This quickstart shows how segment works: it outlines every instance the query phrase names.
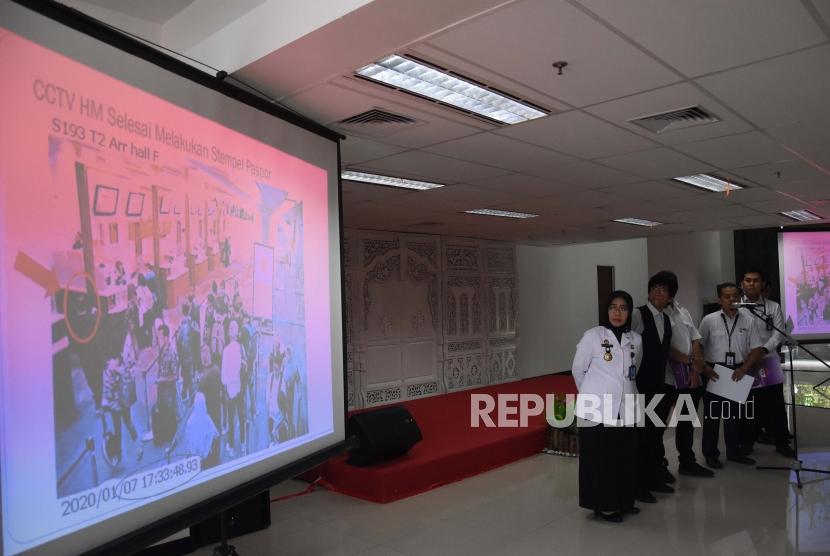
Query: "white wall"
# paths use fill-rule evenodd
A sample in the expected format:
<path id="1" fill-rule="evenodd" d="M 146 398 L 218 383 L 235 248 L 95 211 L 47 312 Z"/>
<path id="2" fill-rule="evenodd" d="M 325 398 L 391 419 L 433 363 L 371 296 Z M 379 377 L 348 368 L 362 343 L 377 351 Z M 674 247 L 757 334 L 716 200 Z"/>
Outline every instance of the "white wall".
<path id="1" fill-rule="evenodd" d="M 614 266 L 615 287 L 630 292 L 637 304 L 645 302 L 648 277 L 647 239 L 631 240 L 549 247 L 517 246 L 517 262 L 519 286 L 519 378 L 525 378 L 570 369 L 576 345 L 585 330 L 597 325 L 597 266 Z"/>
<path id="2" fill-rule="evenodd" d="M 648 260 L 648 274 L 652 275 L 660 270 L 671 270 L 678 275 L 679 289 L 677 298 L 690 312 L 696 323 L 702 316 L 702 304 L 716 301 L 716 285 L 722 282 L 735 280 L 733 231 L 703 231 L 654 237 L 647 240 Z"/>
<path id="3" fill-rule="evenodd" d="M 715 287 L 719 282 L 735 280 L 733 232 L 729 231 L 704 231 L 632 240 L 550 247 L 516 246 L 519 287 L 519 377 L 523 378 L 570 369 L 575 348 L 584 331 L 597 324 L 596 266 L 614 266 L 615 288 L 626 290 L 634 297 L 635 306 L 646 302 L 648 277 L 660 270 L 670 270 L 678 274 L 679 286 L 678 300 L 689 309 L 694 319 L 699 321 L 704 303 L 716 301 Z"/>

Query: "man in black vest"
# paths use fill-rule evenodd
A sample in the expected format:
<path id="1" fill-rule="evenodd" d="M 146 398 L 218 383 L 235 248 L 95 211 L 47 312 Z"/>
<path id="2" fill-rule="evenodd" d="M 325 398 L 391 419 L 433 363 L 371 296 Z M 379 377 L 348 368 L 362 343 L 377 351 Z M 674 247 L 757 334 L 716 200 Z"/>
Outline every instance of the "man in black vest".
<path id="1" fill-rule="evenodd" d="M 667 271 L 660 271 L 648 280 L 648 303 L 632 313 L 632 329 L 642 335 L 643 347 L 643 358 L 637 374 L 637 385 L 639 393 L 644 394 L 646 406 L 656 394 L 666 394 L 665 374 L 671 348 L 672 324 L 669 316 L 663 312 L 677 290 L 677 279 L 674 273 Z M 666 483 L 675 481 L 663 464 L 663 453 L 662 444 L 665 427 L 658 427 L 647 418 L 644 427 L 638 429 L 638 472 L 635 498 L 642 502 L 657 502 L 652 492 L 671 493 L 675 490 Z M 665 395 L 656 409 L 656 413 L 665 424 L 674 401 L 671 396 Z"/>

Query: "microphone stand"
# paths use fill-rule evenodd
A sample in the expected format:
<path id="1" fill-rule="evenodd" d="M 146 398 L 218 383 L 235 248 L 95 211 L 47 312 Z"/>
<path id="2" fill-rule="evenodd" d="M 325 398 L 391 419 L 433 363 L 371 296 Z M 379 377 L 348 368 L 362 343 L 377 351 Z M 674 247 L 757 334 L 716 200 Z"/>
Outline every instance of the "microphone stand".
<path id="1" fill-rule="evenodd" d="M 803 463 L 799 458 L 797 423 L 797 413 L 795 405 L 795 397 L 793 353 L 793 347 L 799 347 L 830 370 L 830 365 L 793 338 L 788 332 L 777 327 L 770 321 L 759 314 L 757 306 L 749 306 L 741 304 L 746 308 L 757 318 L 783 335 L 788 346 L 790 382 L 790 391 L 792 411 L 793 439 L 793 462 L 788 466 L 756 466 L 756 470 L 781 470 L 795 472 L 798 490 L 802 489 L 801 471 L 830 475 L 830 471 L 802 467 Z"/>

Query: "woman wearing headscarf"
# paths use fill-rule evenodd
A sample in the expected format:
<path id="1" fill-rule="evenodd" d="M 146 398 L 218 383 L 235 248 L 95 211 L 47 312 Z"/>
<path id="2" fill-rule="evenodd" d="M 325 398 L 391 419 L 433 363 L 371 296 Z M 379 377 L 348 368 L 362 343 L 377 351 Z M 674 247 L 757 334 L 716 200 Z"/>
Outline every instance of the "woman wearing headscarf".
<path id="1" fill-rule="evenodd" d="M 602 325 L 587 330 L 578 344 L 572 368 L 573 376 L 579 392 L 575 413 L 579 421 L 579 506 L 595 511 L 596 516 L 612 522 L 621 522 L 623 513 L 640 513 L 634 505 L 634 493 L 637 437 L 633 425 L 636 421 L 634 399 L 636 392 L 636 373 L 642 358 L 642 340 L 640 335 L 630 330 L 633 301 L 627 292 L 618 289 L 609 296 Z"/>
<path id="2" fill-rule="evenodd" d="M 193 407 L 185 426 L 183 447 L 187 454 L 200 456 L 202 470 L 215 466 L 218 462 L 219 448 L 219 434 L 214 422 L 208 414 L 205 395 L 201 392 L 197 392 L 194 397 Z"/>

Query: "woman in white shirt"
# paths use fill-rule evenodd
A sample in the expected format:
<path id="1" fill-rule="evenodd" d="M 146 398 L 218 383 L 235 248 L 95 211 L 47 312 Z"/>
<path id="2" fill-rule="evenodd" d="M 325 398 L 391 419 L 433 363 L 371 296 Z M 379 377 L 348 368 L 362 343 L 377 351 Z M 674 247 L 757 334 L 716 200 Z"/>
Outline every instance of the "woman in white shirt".
<path id="1" fill-rule="evenodd" d="M 634 425 L 636 418 L 634 400 L 636 393 L 636 373 L 642 358 L 642 340 L 640 335 L 630 330 L 633 301 L 628 292 L 617 290 L 609 296 L 605 321 L 603 325 L 587 330 L 577 346 L 572 371 L 579 393 L 575 413 L 579 420 L 579 506 L 593 510 L 595 515 L 611 522 L 621 522 L 623 513 L 637 514 L 640 510 L 634 506 L 634 494 L 637 440 Z"/>

